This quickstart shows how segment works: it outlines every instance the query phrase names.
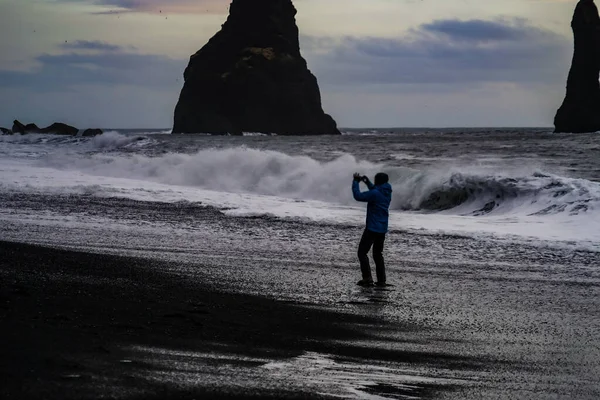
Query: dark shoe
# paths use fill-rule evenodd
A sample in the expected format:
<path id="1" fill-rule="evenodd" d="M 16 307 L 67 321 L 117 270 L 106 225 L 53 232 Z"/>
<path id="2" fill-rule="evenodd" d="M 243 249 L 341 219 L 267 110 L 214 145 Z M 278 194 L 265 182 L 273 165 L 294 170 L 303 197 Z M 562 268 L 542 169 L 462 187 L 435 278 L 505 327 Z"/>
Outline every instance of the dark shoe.
<path id="1" fill-rule="evenodd" d="M 380 287 L 385 287 L 389 285 L 385 282 L 377 282 L 376 281 L 375 286 Z"/>
<path id="2" fill-rule="evenodd" d="M 358 282 L 357 281 L 357 285 L 364 287 L 370 287 L 374 285 L 374 283 L 372 279 L 363 279 Z"/>

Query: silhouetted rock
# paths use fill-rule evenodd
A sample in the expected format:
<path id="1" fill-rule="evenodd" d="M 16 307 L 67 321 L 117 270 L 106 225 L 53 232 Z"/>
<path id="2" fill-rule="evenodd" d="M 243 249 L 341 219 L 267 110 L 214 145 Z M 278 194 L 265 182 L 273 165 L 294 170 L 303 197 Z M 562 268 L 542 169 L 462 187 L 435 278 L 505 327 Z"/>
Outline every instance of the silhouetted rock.
<path id="1" fill-rule="evenodd" d="M 12 131 L 6 128 L 0 127 L 0 131 L 1 133 L 6 135 L 7 133 L 8 135 L 12 134 Z"/>
<path id="2" fill-rule="evenodd" d="M 87 137 L 100 135 L 104 133 L 103 132 L 101 129 L 86 129 L 82 134 L 83 137 Z"/>
<path id="3" fill-rule="evenodd" d="M 339 134 L 335 121 L 323 112 L 318 84 L 300 53 L 298 28 L 295 21 L 296 9 L 290 0 L 233 0 L 230 7 L 230 15 L 220 31 L 200 50 L 192 56 L 184 75 L 185 81 L 175 112 L 173 133 L 188 133 L 239 134 L 243 132 L 259 132 L 289 135 L 298 134 Z"/>
<path id="4" fill-rule="evenodd" d="M 28 124 L 27 126 L 23 124 L 19 121 L 18 120 L 14 120 L 13 124 L 12 131 L 15 134 L 24 134 L 29 133 L 27 129 L 35 128 L 36 132 L 39 128 L 33 124 Z"/>
<path id="5" fill-rule="evenodd" d="M 37 125 L 32 123 L 25 125 L 20 122 L 21 121 L 16 120 L 15 119 L 13 123 L 12 132 L 15 134 L 19 133 L 20 134 L 38 133 L 42 133 L 42 131 Z"/>
<path id="6" fill-rule="evenodd" d="M 25 125 L 25 131 L 28 132 L 35 133 L 39 133 L 40 129 L 36 124 L 32 123 Z"/>
<path id="7" fill-rule="evenodd" d="M 572 28 L 574 33 L 575 47 L 571 70 L 568 77 L 566 97 L 555 118 L 555 132 L 572 132 L 579 133 L 600 131 L 600 86 L 599 82 L 600 66 L 600 17 L 596 6 L 593 0 L 580 0 L 576 7 L 572 23 Z"/>
<path id="8" fill-rule="evenodd" d="M 13 124 L 12 132 L 21 134 L 38 133 L 66 135 L 74 136 L 78 134 L 78 129 L 69 125 L 62 123 L 54 123 L 46 128 L 40 129 L 37 125 L 32 123 L 25 125 L 16 119 Z"/>
<path id="9" fill-rule="evenodd" d="M 47 133 L 52 134 L 63 135 L 76 136 L 79 130 L 76 128 L 66 124 L 62 123 L 54 123 L 48 127 L 39 130 L 39 133 Z"/>

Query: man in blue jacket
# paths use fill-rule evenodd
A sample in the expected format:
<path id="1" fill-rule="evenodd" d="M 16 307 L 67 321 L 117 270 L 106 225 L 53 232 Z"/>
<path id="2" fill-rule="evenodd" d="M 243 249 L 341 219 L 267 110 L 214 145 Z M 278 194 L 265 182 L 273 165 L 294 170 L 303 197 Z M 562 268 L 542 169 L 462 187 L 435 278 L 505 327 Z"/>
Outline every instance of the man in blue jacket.
<path id="1" fill-rule="evenodd" d="M 392 186 L 388 183 L 389 179 L 388 174 L 382 173 L 378 173 L 375 177 L 375 184 L 371 183 L 368 177 L 355 173 L 352 187 L 353 195 L 355 200 L 368 203 L 367 210 L 366 228 L 361 239 L 358 250 L 358 256 L 360 263 L 362 275 L 362 279 L 357 284 L 361 286 L 373 286 L 373 282 L 368 255 L 369 250 L 373 247 L 373 258 L 376 264 L 377 286 L 386 286 L 386 277 L 383 253 L 384 242 L 388 229 L 389 209 L 392 193 Z M 359 184 L 362 180 L 367 186 L 369 191 L 361 193 Z"/>

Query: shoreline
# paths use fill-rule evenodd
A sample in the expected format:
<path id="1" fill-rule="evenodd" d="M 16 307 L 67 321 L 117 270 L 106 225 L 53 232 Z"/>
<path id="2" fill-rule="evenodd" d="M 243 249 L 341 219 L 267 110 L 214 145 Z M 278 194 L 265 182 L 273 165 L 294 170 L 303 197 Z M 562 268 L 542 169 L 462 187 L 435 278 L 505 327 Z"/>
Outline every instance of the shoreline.
<path id="1" fill-rule="evenodd" d="M 191 398 L 208 395 L 212 398 L 330 398 L 311 390 L 308 384 L 306 391 L 280 386 L 277 382 L 243 383 L 245 377 L 235 378 L 236 371 L 253 371 L 271 362 L 282 362 L 309 353 L 325 354 L 342 359 L 362 360 L 365 366 L 376 360 L 398 363 L 442 363 L 450 367 L 478 361 L 446 355 L 369 348 L 352 343 L 383 339 L 373 333 L 402 328 L 376 318 L 269 299 L 251 295 L 226 293 L 210 289 L 204 282 L 195 282 L 186 276 L 160 271 L 170 263 L 152 260 L 60 250 L 31 245 L 0 241 L 0 275 L 4 283 L 0 287 L 0 318 L 3 322 L 0 374 L 5 377 L 0 396 L 7 399 L 59 398 L 63 399 L 96 398 Z M 177 373 L 204 377 L 206 384 L 198 381 L 193 384 L 154 381 L 148 377 Z M 419 397 L 429 397 L 451 386 L 416 383 L 410 393 Z M 152 351 L 146 354 L 146 361 L 136 361 L 134 353 L 141 349 L 153 349 L 155 355 L 170 354 L 167 363 L 160 366 L 152 363 Z M 218 360 L 225 357 L 229 374 L 219 369 L 193 370 L 208 360 Z M 381 386 L 360 389 L 366 394 L 401 393 L 402 389 Z M 182 364 L 189 370 L 181 372 Z"/>

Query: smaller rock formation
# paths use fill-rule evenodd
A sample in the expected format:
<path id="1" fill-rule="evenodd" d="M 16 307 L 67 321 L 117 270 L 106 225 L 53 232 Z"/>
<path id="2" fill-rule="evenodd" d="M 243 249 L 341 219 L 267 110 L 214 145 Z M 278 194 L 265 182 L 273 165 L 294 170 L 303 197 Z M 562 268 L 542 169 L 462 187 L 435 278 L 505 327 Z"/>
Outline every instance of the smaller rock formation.
<path id="1" fill-rule="evenodd" d="M 86 129 L 82 134 L 81 136 L 84 137 L 88 137 L 95 136 L 103 134 L 103 131 L 100 129 Z"/>
<path id="2" fill-rule="evenodd" d="M 54 123 L 46 128 L 40 129 L 37 125 L 32 123 L 25 125 L 16 119 L 13 124 L 12 132 L 15 134 L 29 134 L 34 133 L 63 135 L 76 136 L 80 130 L 72 126 L 62 123 Z"/>
<path id="3" fill-rule="evenodd" d="M 0 127 L 0 132 L 5 135 L 8 135 L 12 134 L 12 131 L 6 128 Z"/>
<path id="4" fill-rule="evenodd" d="M 18 134 L 37 133 L 39 130 L 39 126 L 38 128 L 35 124 L 31 124 L 25 125 L 20 122 L 21 121 L 15 120 L 13 123 L 12 132 L 16 134 Z"/>
<path id="5" fill-rule="evenodd" d="M 62 123 L 54 123 L 47 128 L 39 129 L 39 133 L 47 133 L 52 134 L 63 135 L 76 136 L 79 131 L 78 129 L 69 125 Z"/>
<path id="6" fill-rule="evenodd" d="M 575 47 L 571 70 L 568 77 L 566 97 L 555 118 L 555 129 L 557 133 L 562 132 L 579 133 L 600 131 L 600 86 L 599 82 L 600 68 L 600 17 L 596 6 L 593 0 L 580 0 L 576 7 L 571 26 L 574 33 Z"/>
<path id="7" fill-rule="evenodd" d="M 12 131 L 4 128 L 0 128 L 1 132 L 5 134 L 28 134 L 32 133 L 45 134 L 50 134 L 72 136 L 77 136 L 79 133 L 79 129 L 63 123 L 55 123 L 45 128 L 40 128 L 35 124 L 29 124 L 25 125 L 16 119 L 14 122 Z M 97 136 L 103 134 L 103 131 L 99 129 L 87 129 L 80 134 L 83 137 Z"/>

